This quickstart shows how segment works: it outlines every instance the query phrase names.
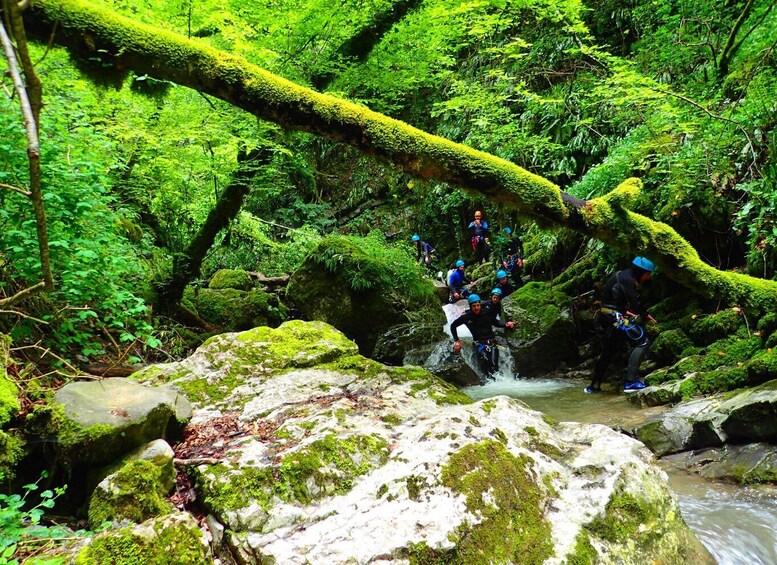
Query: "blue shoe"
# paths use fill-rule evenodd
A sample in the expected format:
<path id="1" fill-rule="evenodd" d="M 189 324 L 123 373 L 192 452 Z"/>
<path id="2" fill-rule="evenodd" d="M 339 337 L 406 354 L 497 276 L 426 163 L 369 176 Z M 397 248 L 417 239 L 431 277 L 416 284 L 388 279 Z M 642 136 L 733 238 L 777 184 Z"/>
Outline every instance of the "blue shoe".
<path id="1" fill-rule="evenodd" d="M 598 393 L 602 392 L 600 388 L 594 388 L 590 385 L 586 387 L 585 386 L 584 391 L 585 393 L 590 394 Z"/>
<path id="2" fill-rule="evenodd" d="M 638 380 L 634 382 L 626 382 L 624 385 L 624 392 L 633 392 L 641 390 L 648 386 Z"/>

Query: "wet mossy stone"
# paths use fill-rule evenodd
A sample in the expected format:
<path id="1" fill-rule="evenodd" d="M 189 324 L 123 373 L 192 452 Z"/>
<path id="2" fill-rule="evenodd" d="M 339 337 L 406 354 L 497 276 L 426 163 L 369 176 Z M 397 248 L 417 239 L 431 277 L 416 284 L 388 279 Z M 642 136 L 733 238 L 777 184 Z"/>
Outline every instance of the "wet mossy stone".
<path id="1" fill-rule="evenodd" d="M 145 386 L 130 380 L 116 378 L 97 381 L 70 382 L 55 393 L 48 419 L 46 433 L 54 438 L 53 447 L 59 457 L 70 464 L 83 463 L 91 465 L 102 465 L 113 461 L 132 450 L 153 440 L 176 434 L 192 416 L 192 408 L 187 398 L 171 388 L 157 388 Z"/>
<path id="2" fill-rule="evenodd" d="M 685 465 L 687 469 L 709 479 L 733 481 L 743 485 L 764 483 L 777 484 L 777 447 L 761 442 L 745 445 L 727 445 L 722 447 L 693 452 L 685 460 Z"/>
<path id="3" fill-rule="evenodd" d="M 573 362 L 577 360 L 578 350 L 575 340 L 576 330 L 569 311 L 570 297 L 541 282 L 530 282 L 519 289 L 502 302 L 505 315 L 516 323 L 516 331 L 505 334 L 514 357 L 516 369 L 521 376 L 537 376 L 556 369 L 561 362 Z"/>
<path id="4" fill-rule="evenodd" d="M 248 291 L 238 290 L 230 288 L 218 289 L 195 289 L 188 286 L 184 293 L 184 303 L 205 320 L 227 331 L 242 331 L 258 326 L 269 326 L 276 327 L 288 317 L 288 309 L 280 303 L 276 296 L 257 288 Z"/>
<path id="5" fill-rule="evenodd" d="M 250 276 L 246 271 L 240 270 L 221 269 L 214 274 L 208 284 L 208 288 L 213 290 L 232 289 L 247 291 L 251 289 L 254 285 Z"/>
<path id="6" fill-rule="evenodd" d="M 75 561 L 75 565 L 168 565 L 172 563 L 191 565 L 209 565 L 214 562 L 207 539 L 192 515 L 185 513 L 174 513 L 165 516 L 149 519 L 141 524 L 108 531 L 96 535 L 85 548 L 81 550 Z"/>
<path id="7" fill-rule="evenodd" d="M 769 349 L 760 353 L 753 358 L 747 366 L 748 382 L 752 385 L 756 385 L 777 378 L 777 351 L 773 349 Z"/>
<path id="8" fill-rule="evenodd" d="M 118 471 L 109 475 L 98 484 L 90 499 L 88 514 L 90 529 L 96 529 L 105 522 L 117 522 L 128 521 L 138 523 L 152 517 L 171 513 L 175 508 L 165 498 L 170 489 L 166 470 L 150 461 L 139 459 L 126 462 Z"/>
<path id="9" fill-rule="evenodd" d="M 411 322 L 394 326 L 381 335 L 377 342 L 372 356 L 375 360 L 392 365 L 401 365 L 405 357 L 411 350 L 428 346 L 448 340 L 449 336 L 444 332 L 441 324 L 434 322 Z"/>
<path id="10" fill-rule="evenodd" d="M 748 389 L 721 403 L 717 411 L 727 416 L 721 426 L 731 443 L 746 443 L 760 441 L 777 443 L 777 380 L 772 380 L 754 388 Z"/>
<path id="11" fill-rule="evenodd" d="M 371 356 L 378 338 L 394 326 L 415 321 L 444 323 L 445 319 L 432 280 L 422 278 L 422 271 L 415 265 L 411 256 L 390 247 L 376 235 L 366 237 L 331 236 L 323 239 L 291 277 L 286 294 L 287 299 L 295 304 L 304 318 L 327 322 L 355 341 L 363 355 Z"/>

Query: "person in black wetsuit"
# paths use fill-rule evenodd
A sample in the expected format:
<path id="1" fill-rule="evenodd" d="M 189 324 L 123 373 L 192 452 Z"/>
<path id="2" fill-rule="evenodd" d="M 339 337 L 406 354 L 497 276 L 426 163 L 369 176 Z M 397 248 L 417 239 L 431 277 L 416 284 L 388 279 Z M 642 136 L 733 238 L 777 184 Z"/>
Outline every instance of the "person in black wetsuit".
<path id="1" fill-rule="evenodd" d="M 419 235 L 416 234 L 412 236 L 411 240 L 416 248 L 416 264 L 419 265 L 422 263 L 430 270 L 434 272 L 435 268 L 432 263 L 432 261 L 435 249 L 426 241 L 422 241 Z"/>
<path id="2" fill-rule="evenodd" d="M 645 257 L 636 256 L 629 268 L 615 273 L 608 278 L 604 286 L 602 302 L 598 318 L 598 322 L 604 331 L 602 339 L 602 351 L 595 365 L 591 384 L 583 390 L 587 393 L 600 392 L 604 375 L 615 353 L 626 344 L 634 348 L 630 354 L 624 387 L 624 392 L 631 392 L 643 389 L 647 386 L 637 378 L 641 360 L 651 342 L 644 330 L 635 320 L 638 316 L 647 320 L 656 321 L 645 309 L 640 302 L 637 287 L 649 280 L 655 268 L 654 264 Z"/>
<path id="3" fill-rule="evenodd" d="M 499 252 L 500 261 L 498 264 L 499 268 L 510 275 L 516 288 L 522 287 L 523 283 L 521 275 L 524 264 L 524 249 L 522 241 L 518 235 L 513 233 L 510 227 L 506 227 L 501 231 L 505 236 L 500 236 L 497 243 L 500 253 Z"/>
<path id="4" fill-rule="evenodd" d="M 470 309 L 451 323 L 450 329 L 454 340 L 453 352 L 461 352 L 462 344 L 458 336 L 457 328 L 462 325 L 466 325 L 473 337 L 473 346 L 477 357 L 486 376 L 491 377 L 498 367 L 498 348 L 495 342 L 494 326 L 512 329 L 515 323 L 511 321 L 506 323 L 493 316 L 491 310 L 481 304 L 478 294 L 471 294 L 468 298 Z"/>

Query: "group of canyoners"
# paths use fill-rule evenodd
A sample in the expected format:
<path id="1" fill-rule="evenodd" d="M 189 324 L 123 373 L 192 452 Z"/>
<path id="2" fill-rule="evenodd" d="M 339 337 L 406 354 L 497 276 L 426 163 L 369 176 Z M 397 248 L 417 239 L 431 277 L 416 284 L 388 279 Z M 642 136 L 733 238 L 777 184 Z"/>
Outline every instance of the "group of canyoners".
<path id="1" fill-rule="evenodd" d="M 594 367 L 591 384 L 583 390 L 590 394 L 599 393 L 607 370 L 615 354 L 626 346 L 631 347 L 624 385 L 624 392 L 638 391 L 647 387 L 638 376 L 640 363 L 651 342 L 643 327 L 639 324 L 640 320 L 656 321 L 646 310 L 640 300 L 638 288 L 650 279 L 655 267 L 653 262 L 642 256 L 636 256 L 628 267 L 609 276 L 604 285 L 597 321 L 602 330 L 602 351 Z M 513 329 L 515 322 L 502 320 L 500 302 L 523 284 L 521 274 L 523 267 L 523 245 L 519 237 L 508 226 L 502 230 L 498 243 L 498 259 L 495 285 L 488 301 L 469 291 L 464 259 L 459 259 L 447 277 L 450 303 L 466 298 L 469 308 L 450 325 L 455 351 L 460 353 L 462 346 L 457 329 L 463 325 L 469 329 L 473 340 L 473 350 L 485 378 L 491 378 L 498 371 L 499 351 L 495 341 L 494 327 Z M 476 265 L 489 260 L 488 222 L 482 218 L 482 213 L 478 210 L 469 226 Z M 412 239 L 416 247 L 417 261 L 433 271 L 433 247 L 415 234 Z"/>

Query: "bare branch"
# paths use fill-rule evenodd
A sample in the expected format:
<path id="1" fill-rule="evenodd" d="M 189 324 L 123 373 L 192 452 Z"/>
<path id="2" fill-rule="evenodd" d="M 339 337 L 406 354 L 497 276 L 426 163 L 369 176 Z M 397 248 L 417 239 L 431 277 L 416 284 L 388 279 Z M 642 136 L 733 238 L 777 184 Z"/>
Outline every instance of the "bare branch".
<path id="1" fill-rule="evenodd" d="M 15 310 L 0 310 L 0 314 L 13 314 L 22 317 L 26 319 L 30 319 L 39 323 L 48 325 L 48 322 L 45 321 L 26 314 L 22 312 Z"/>
<path id="2" fill-rule="evenodd" d="M 31 193 L 20 188 L 2 183 L 0 183 L 0 188 L 2 188 L 17 192 L 27 197 L 31 197 Z"/>

